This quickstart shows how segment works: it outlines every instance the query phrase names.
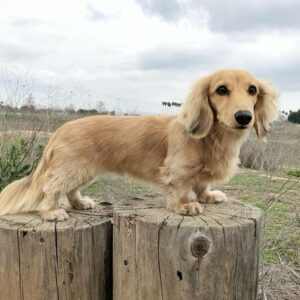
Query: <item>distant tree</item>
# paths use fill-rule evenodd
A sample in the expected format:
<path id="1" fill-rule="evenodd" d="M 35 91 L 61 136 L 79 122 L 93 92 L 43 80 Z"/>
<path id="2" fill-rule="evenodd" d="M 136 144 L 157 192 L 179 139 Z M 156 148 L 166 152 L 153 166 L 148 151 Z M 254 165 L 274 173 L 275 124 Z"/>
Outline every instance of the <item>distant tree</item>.
<path id="1" fill-rule="evenodd" d="M 293 123 L 300 124 L 300 109 L 297 111 L 292 111 L 290 110 L 288 117 L 288 121 Z"/>
<path id="2" fill-rule="evenodd" d="M 86 109 L 88 110 L 84 109 L 78 109 L 77 113 L 80 115 L 97 115 L 98 113 L 99 112 L 95 109 Z"/>
<path id="3" fill-rule="evenodd" d="M 87 111 L 89 115 L 97 115 L 98 113 L 99 112 L 95 109 L 89 109 L 91 110 L 87 110 Z"/>

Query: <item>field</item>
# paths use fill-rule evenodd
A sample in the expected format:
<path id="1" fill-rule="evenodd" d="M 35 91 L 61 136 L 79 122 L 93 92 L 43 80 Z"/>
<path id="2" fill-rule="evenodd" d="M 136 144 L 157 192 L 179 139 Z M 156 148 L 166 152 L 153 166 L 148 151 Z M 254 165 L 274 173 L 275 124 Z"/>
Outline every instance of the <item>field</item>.
<path id="1" fill-rule="evenodd" d="M 263 229 L 263 238 L 261 250 L 261 257 L 259 299 L 300 299 L 300 186 L 298 174 L 300 167 L 300 126 L 284 123 L 279 123 L 275 125 L 267 144 L 260 143 L 253 135 L 243 148 L 241 155 L 241 170 L 227 183 L 218 187 L 229 196 L 259 207 L 262 211 L 264 216 Z M 45 144 L 48 134 L 39 134 L 32 139 L 31 134 L 15 133 L 19 131 L 34 130 L 51 132 L 65 121 L 75 118 L 75 115 L 30 115 L 0 115 L 0 129 L 1 157 L 3 162 L 12 144 L 22 136 L 26 140 L 33 140 L 25 147 L 33 147 L 37 144 Z M 114 203 L 119 202 L 125 205 L 134 201 L 138 204 L 154 200 L 163 201 L 163 194 L 155 188 L 133 180 L 130 177 L 99 177 L 95 182 L 85 189 L 84 193 L 102 201 Z M 20 162 L 28 160 L 32 165 L 39 156 L 38 147 Z"/>

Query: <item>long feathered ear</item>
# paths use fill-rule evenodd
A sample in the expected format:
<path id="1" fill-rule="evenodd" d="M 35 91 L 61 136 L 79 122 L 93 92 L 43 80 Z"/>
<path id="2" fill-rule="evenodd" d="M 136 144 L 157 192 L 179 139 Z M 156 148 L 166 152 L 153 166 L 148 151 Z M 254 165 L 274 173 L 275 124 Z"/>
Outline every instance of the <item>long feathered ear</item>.
<path id="1" fill-rule="evenodd" d="M 254 109 L 255 121 L 254 125 L 256 132 L 257 136 L 261 139 L 266 140 L 266 135 L 270 128 L 270 123 L 276 119 L 278 111 L 277 108 L 277 99 L 279 95 L 275 89 L 269 83 L 259 80 L 258 79 L 259 91 L 257 102 Z"/>
<path id="2" fill-rule="evenodd" d="M 214 118 L 212 110 L 209 103 L 208 91 L 209 89 L 209 77 L 205 77 L 196 82 L 186 100 L 184 103 L 178 116 L 178 121 L 184 125 L 186 131 L 191 134 L 192 137 L 200 139 L 208 135 L 212 127 Z"/>

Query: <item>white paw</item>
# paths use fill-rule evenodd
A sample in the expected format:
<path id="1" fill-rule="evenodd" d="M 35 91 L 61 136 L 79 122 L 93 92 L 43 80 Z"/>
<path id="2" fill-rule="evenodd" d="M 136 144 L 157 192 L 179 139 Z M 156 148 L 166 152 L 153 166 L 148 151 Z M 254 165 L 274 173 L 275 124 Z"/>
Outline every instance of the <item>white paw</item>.
<path id="1" fill-rule="evenodd" d="M 199 202 L 204 203 L 219 203 L 227 200 L 227 199 L 226 195 L 222 192 L 218 190 L 214 190 L 216 191 L 211 191 L 207 192 L 199 197 Z"/>
<path id="2" fill-rule="evenodd" d="M 226 201 L 227 199 L 226 195 L 222 192 L 218 190 L 214 190 L 216 191 L 211 191 L 210 195 L 211 195 L 212 198 L 215 203 Z"/>
<path id="3" fill-rule="evenodd" d="M 91 209 L 95 207 L 95 205 L 94 201 L 90 198 L 86 196 L 87 197 L 81 197 L 80 200 L 73 203 L 72 204 L 73 208 L 75 209 L 82 210 Z"/>
<path id="4" fill-rule="evenodd" d="M 54 210 L 46 211 L 41 213 L 41 216 L 43 220 L 48 221 L 63 221 L 68 219 L 69 217 L 67 213 L 64 209 L 56 209 Z"/>
<path id="5" fill-rule="evenodd" d="M 203 212 L 203 208 L 201 204 L 197 202 L 188 202 L 190 203 L 181 204 L 177 206 L 174 210 L 177 214 L 183 215 L 194 216 L 199 214 Z"/>

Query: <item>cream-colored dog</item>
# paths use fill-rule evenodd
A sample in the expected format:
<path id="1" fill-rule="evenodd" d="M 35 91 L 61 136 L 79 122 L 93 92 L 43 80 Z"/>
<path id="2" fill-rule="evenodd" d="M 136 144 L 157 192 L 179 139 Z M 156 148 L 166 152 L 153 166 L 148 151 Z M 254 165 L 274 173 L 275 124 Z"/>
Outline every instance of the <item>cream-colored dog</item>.
<path id="1" fill-rule="evenodd" d="M 181 215 L 197 215 L 203 211 L 201 203 L 216 203 L 226 199 L 225 194 L 220 191 L 210 191 L 211 184 L 226 180 L 236 172 L 240 147 L 250 129 L 254 127 L 259 138 L 264 138 L 271 122 L 276 116 L 276 94 L 272 87 L 243 70 L 221 70 L 199 80 L 195 84 L 182 107 L 178 116 L 157 116 L 151 117 L 137 116 L 93 116 L 66 123 L 54 133 L 45 149 L 41 160 L 34 173 L 7 186 L 0 195 L 0 215 L 38 211 L 44 220 L 65 220 L 68 216 L 66 212 L 58 207 L 58 199 L 66 196 L 74 209 L 88 209 L 93 207 L 94 203 L 90 198 L 81 196 L 80 189 L 101 173 L 110 172 L 121 174 L 129 174 L 135 177 L 158 184 L 166 190 L 168 208 Z"/>

